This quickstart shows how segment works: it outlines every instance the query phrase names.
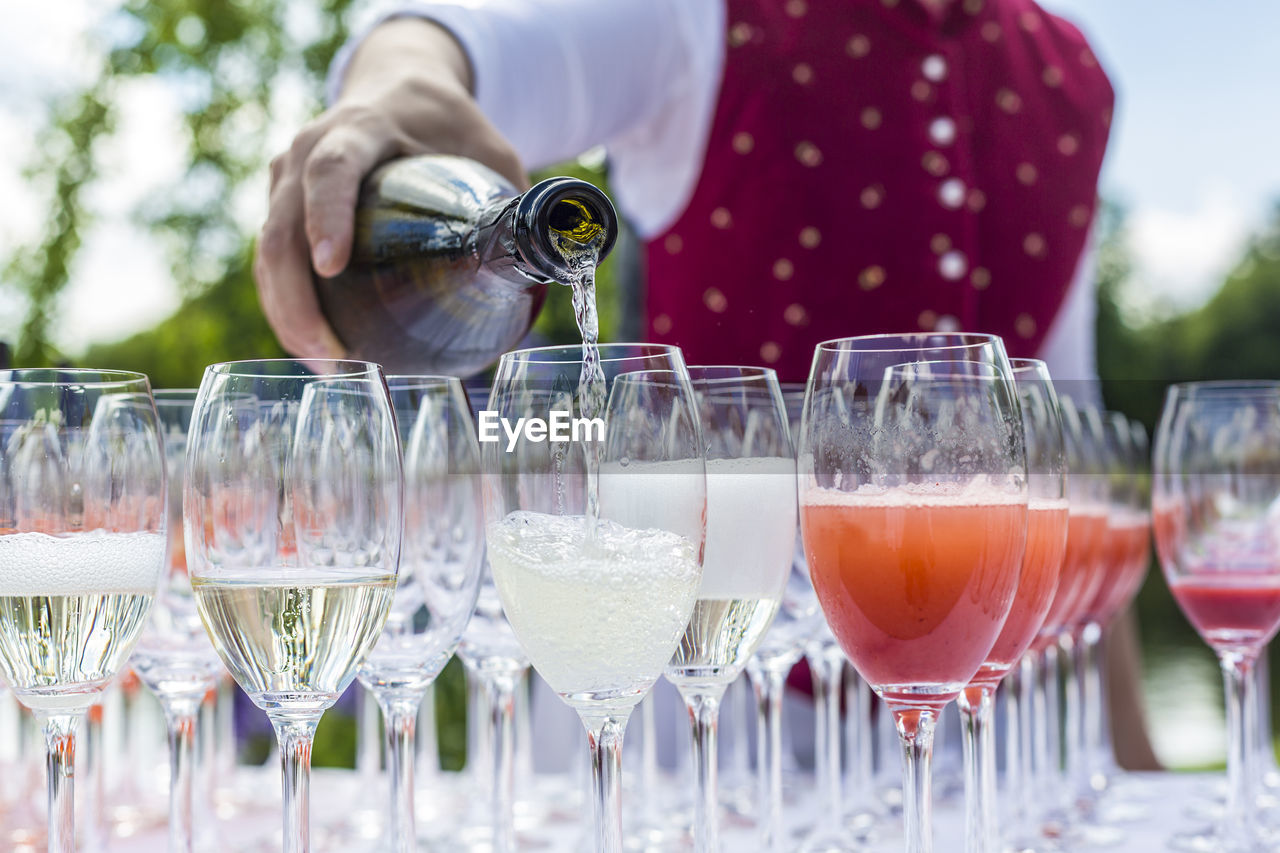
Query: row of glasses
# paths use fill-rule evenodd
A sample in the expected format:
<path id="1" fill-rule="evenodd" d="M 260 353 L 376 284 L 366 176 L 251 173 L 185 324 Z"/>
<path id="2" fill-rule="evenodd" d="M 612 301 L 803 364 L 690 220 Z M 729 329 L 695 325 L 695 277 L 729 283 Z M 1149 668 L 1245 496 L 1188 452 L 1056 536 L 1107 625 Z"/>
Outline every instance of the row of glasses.
<path id="1" fill-rule="evenodd" d="M 999 850 L 1000 841 L 996 823 L 996 762 L 994 733 L 996 692 L 1002 680 L 1016 667 L 1041 629 L 1059 584 L 1059 573 L 1066 552 L 1068 528 L 1067 475 L 1060 406 L 1045 363 L 1029 359 L 1013 359 L 1010 365 L 1020 404 L 1028 473 L 1028 502 L 1026 543 L 1012 607 L 996 642 L 973 679 L 957 698 L 963 726 L 963 760 L 965 771 L 965 850 L 969 853 L 983 853 Z M 1007 769 L 1012 791 L 1024 786 L 1025 762 L 1014 760 Z M 1009 736 L 1014 743 L 1018 738 L 1016 698 L 1010 715 Z"/>
<path id="2" fill-rule="evenodd" d="M 799 455 L 801 523 L 810 573 L 826 620 L 854 667 L 891 709 L 902 746 L 906 848 L 913 853 L 932 850 L 930 764 L 934 728 L 940 711 L 972 681 L 998 639 L 1013 602 L 1027 537 L 1028 478 L 1021 414 L 1011 368 L 1000 339 L 989 335 L 921 335 L 876 335 L 819 344 L 805 400 Z"/>

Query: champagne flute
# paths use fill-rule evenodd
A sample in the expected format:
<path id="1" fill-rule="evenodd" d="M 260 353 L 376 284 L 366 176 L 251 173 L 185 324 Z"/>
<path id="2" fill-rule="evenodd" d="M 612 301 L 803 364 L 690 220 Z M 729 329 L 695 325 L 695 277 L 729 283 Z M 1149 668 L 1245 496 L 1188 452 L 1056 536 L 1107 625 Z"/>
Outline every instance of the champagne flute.
<path id="1" fill-rule="evenodd" d="M 390 849 L 403 853 L 416 849 L 414 810 L 414 737 L 419 707 L 426 693 L 454 653 L 475 605 L 480 577 L 483 534 L 483 509 L 478 472 L 479 450 L 467 400 L 460 381 L 451 377 L 391 376 L 387 381 L 404 451 L 405 525 L 396 593 L 380 639 L 357 671 L 361 683 L 376 697 L 383 715 L 391 793 L 389 829 Z"/>
<path id="2" fill-rule="evenodd" d="M 767 368 L 732 366 L 691 366 L 689 372 L 706 444 L 707 528 L 702 584 L 690 623 L 664 675 L 684 698 L 692 728 L 695 771 L 694 814 L 694 848 L 701 853 L 719 851 L 719 794 L 717 780 L 717 732 L 720 703 L 730 683 L 737 679 L 774 619 L 790 572 L 796 534 L 796 475 L 787 415 L 775 372 Z"/>
<path id="3" fill-rule="evenodd" d="M 182 499 L 188 429 L 197 391 L 193 389 L 164 389 L 153 392 L 163 438 L 168 484 L 168 571 L 163 574 L 149 619 L 129 664 L 159 700 L 167 722 L 170 757 L 169 843 L 171 852 L 193 850 L 193 782 L 197 775 L 196 732 L 200 705 L 223 669 L 197 614 L 187 569 L 183 538 Z M 246 394 L 240 404 L 252 411 L 257 401 Z"/>
<path id="4" fill-rule="evenodd" d="M 318 720 L 350 684 L 358 666 L 379 639 L 395 590 L 402 525 L 402 482 L 400 444 L 387 388 L 379 367 L 362 361 L 284 360 L 219 363 L 206 368 L 189 431 L 184 512 L 188 566 L 199 614 L 224 664 L 257 706 L 266 711 L 276 732 L 282 762 L 284 851 L 304 853 L 310 849 L 309 793 L 311 745 Z M 240 395 L 251 394 L 260 402 L 254 411 L 236 405 Z"/>
<path id="5" fill-rule="evenodd" d="M 1026 450 L 1029 484 L 1026 545 L 1012 608 L 997 640 L 980 669 L 957 699 L 962 721 L 965 776 L 965 850 L 969 853 L 999 849 L 995 810 L 994 708 L 997 688 L 1035 639 L 1052 602 L 1067 543 L 1068 506 L 1066 492 L 1066 460 L 1059 403 L 1045 363 L 1034 359 L 1014 359 L 1010 362 L 1020 403 Z M 1013 762 L 1010 772 L 1016 772 L 1017 762 Z"/>
<path id="6" fill-rule="evenodd" d="M 127 659 L 142 630 L 164 566 L 166 512 L 164 459 L 148 377 L 123 370 L 0 370 L 0 417 L 11 426 L 0 445 L 0 670 L 19 701 L 33 711 L 43 728 L 47 751 L 48 793 L 48 850 L 69 853 L 75 849 L 73 800 L 75 727 Z"/>
<path id="7" fill-rule="evenodd" d="M 695 399 L 681 353 L 674 346 L 613 344 L 594 347 L 556 347 L 510 352 L 500 359 L 487 410 L 479 421 L 486 486 L 487 550 L 495 582 L 509 622 L 536 670 L 584 722 L 591 749 L 597 851 L 621 851 L 620 771 L 623 733 L 630 714 L 671 660 L 689 621 L 701 581 L 706 502 L 705 454 Z"/>
<path id="8" fill-rule="evenodd" d="M 869 335 L 818 344 L 806 398 L 800 448 L 800 505 L 805 550 L 818 599 L 830 627 L 857 671 L 891 707 L 903 749 L 906 838 L 909 853 L 932 849 L 930 765 L 934 729 L 939 712 L 970 682 L 995 644 L 1013 601 L 1026 539 L 1028 487 L 1021 417 L 1009 363 L 1000 339 L 986 334 Z M 977 362 L 972 366 L 937 375 L 935 362 Z"/>
<path id="9" fill-rule="evenodd" d="M 1184 849 L 1210 849 L 1231 852 L 1274 849 L 1274 839 L 1263 836 L 1254 802 L 1256 750 L 1249 724 L 1254 683 L 1251 670 L 1280 626 L 1280 544 L 1277 540 L 1277 508 L 1280 497 L 1280 383 L 1191 383 L 1170 387 L 1157 436 L 1152 497 L 1157 549 L 1167 582 L 1180 608 L 1219 658 L 1225 682 L 1228 733 L 1227 802 L 1220 824 L 1210 834 L 1175 837 L 1174 844 Z"/>

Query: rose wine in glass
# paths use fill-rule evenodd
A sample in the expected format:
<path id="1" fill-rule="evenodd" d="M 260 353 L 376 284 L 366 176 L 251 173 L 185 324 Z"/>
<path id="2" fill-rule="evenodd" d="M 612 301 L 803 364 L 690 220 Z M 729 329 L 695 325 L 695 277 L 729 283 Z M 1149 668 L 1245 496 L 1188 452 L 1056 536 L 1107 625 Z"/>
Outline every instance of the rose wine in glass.
<path id="1" fill-rule="evenodd" d="M 1017 588 L 1009 614 L 991 651 L 970 683 L 957 699 L 963 726 L 966 817 L 965 850 L 972 853 L 997 850 L 999 842 L 995 814 L 994 710 L 997 687 L 1035 640 L 1055 595 L 1066 549 L 1069 518 L 1066 494 L 1066 462 L 1060 407 L 1046 364 L 1035 359 L 1015 359 L 1010 362 L 1021 407 L 1029 477 L 1029 497 L 1026 541 Z M 1023 756 L 1016 756 L 1010 763 L 1011 779 L 1021 772 L 1029 777 Z M 1018 698 L 1011 693 L 1011 729 L 1017 736 Z M 1024 819 L 1026 800 L 1019 796 L 1018 801 L 1023 807 L 1018 819 Z"/>
<path id="2" fill-rule="evenodd" d="M 1225 682 L 1228 732 L 1228 800 L 1219 826 L 1208 834 L 1175 837 L 1173 845 L 1229 851 L 1275 850 L 1275 841 L 1260 824 L 1254 804 L 1256 750 L 1249 724 L 1256 662 L 1280 626 L 1280 562 L 1274 508 L 1280 498 L 1280 383 L 1190 383 L 1170 387 L 1154 453 L 1153 512 L 1160 560 L 1169 587 L 1181 609 L 1219 658 Z"/>
<path id="3" fill-rule="evenodd" d="M 801 519 L 806 555 L 818 600 L 831 629 L 855 668 L 892 709 L 903 748 L 907 851 L 918 853 L 932 849 L 930 767 L 933 732 L 939 712 L 971 681 L 994 646 L 1012 605 L 1026 541 L 1028 486 L 1022 421 L 1010 366 L 999 338 L 983 335 L 872 335 L 822 343 L 816 353 L 805 402 L 799 459 Z"/>

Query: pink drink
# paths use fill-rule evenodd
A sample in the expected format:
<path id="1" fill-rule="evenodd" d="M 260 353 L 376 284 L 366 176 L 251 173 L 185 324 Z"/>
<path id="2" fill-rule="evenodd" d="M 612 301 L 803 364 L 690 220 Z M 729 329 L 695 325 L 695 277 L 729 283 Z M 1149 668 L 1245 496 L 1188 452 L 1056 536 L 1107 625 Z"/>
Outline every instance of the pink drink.
<path id="1" fill-rule="evenodd" d="M 1068 512 L 1066 502 L 1056 505 L 1030 506 L 1027 517 L 1027 543 L 1017 588 L 1009 615 L 993 648 L 973 681 L 995 685 L 1003 678 L 1031 644 L 1039 631 L 1057 590 L 1059 573 L 1065 556 L 1068 522 Z"/>
<path id="2" fill-rule="evenodd" d="M 1256 653 L 1273 637 L 1280 625 L 1280 573 L 1222 572 L 1207 573 L 1175 578 L 1170 585 L 1173 595 L 1186 616 L 1210 646 L 1220 652 L 1239 652 Z"/>
<path id="3" fill-rule="evenodd" d="M 808 563 L 819 602 L 836 638 L 861 675 L 889 701 L 936 707 L 951 701 L 974 676 L 994 644 L 1008 615 L 1022 562 L 1027 512 L 1023 503 L 982 503 L 948 495 L 897 493 L 865 496 L 817 490 L 804 497 L 801 515 Z"/>

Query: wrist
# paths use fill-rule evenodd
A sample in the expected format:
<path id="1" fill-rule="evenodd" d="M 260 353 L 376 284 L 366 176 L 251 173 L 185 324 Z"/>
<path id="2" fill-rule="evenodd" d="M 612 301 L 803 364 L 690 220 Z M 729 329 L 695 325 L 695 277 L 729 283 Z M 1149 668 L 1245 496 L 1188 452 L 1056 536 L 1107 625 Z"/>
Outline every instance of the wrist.
<path id="1" fill-rule="evenodd" d="M 392 19 L 371 30 L 353 56 L 338 96 L 339 100 L 367 98 L 409 80 L 426 82 L 433 86 L 457 89 L 470 94 L 473 90 L 473 74 L 468 57 L 460 44 L 447 29 L 431 21 L 419 18 L 406 17 Z"/>

